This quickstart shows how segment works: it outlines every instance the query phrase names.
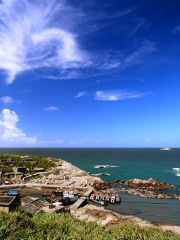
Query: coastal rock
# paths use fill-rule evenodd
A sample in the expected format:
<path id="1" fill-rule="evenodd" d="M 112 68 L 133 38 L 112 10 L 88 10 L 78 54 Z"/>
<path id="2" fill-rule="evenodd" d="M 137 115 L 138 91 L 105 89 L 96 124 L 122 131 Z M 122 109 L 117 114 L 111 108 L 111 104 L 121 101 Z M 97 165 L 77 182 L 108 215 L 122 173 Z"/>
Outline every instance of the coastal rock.
<path id="1" fill-rule="evenodd" d="M 113 184 L 120 185 L 124 183 L 124 181 L 119 179 L 117 179 L 113 181 Z"/>
<path id="2" fill-rule="evenodd" d="M 169 184 L 165 182 L 159 182 L 159 181 L 152 178 L 150 178 L 147 180 L 138 179 L 134 178 L 136 179 L 131 179 L 126 181 L 125 184 L 125 185 L 135 188 L 142 188 L 159 189 L 171 189 L 174 187 Z"/>
<path id="3" fill-rule="evenodd" d="M 180 195 L 174 194 L 164 193 L 157 191 L 154 190 L 156 189 L 149 189 L 139 188 L 127 189 L 123 188 L 120 190 L 119 188 L 119 191 L 128 192 L 130 194 L 138 196 L 144 198 L 150 198 L 167 199 L 175 199 L 180 200 Z"/>
<path id="4" fill-rule="evenodd" d="M 110 187 L 110 183 L 101 181 L 95 180 L 92 186 L 97 190 L 104 190 Z"/>

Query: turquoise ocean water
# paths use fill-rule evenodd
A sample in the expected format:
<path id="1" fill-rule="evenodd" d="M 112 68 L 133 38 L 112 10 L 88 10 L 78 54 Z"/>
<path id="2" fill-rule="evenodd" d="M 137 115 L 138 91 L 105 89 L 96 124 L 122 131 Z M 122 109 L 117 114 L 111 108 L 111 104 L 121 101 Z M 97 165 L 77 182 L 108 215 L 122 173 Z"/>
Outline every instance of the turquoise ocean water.
<path id="1" fill-rule="evenodd" d="M 178 187 L 177 193 L 180 194 L 180 176 L 176 176 L 177 172 L 172 168 L 180 168 L 180 148 L 176 148 L 171 151 L 162 151 L 158 148 L 147 148 L 149 149 L 141 148 L 99 148 L 45 148 L 1 148 L 0 153 L 24 154 L 35 155 L 41 155 L 47 157 L 61 158 L 86 171 L 92 174 L 105 173 L 111 174 L 107 177 L 103 177 L 103 180 L 110 181 L 110 182 L 118 178 L 124 180 L 135 178 L 147 179 L 151 177 L 159 180 L 160 181 L 165 181 Z M 180 225 L 180 201 L 176 200 L 168 200 L 144 199 L 124 193 L 122 193 L 122 203 L 119 205 L 109 205 L 108 208 L 120 213 L 131 214 L 153 222 L 161 222 L 172 223 Z M 112 167 L 100 168 L 96 167 L 100 165 L 109 165 Z"/>

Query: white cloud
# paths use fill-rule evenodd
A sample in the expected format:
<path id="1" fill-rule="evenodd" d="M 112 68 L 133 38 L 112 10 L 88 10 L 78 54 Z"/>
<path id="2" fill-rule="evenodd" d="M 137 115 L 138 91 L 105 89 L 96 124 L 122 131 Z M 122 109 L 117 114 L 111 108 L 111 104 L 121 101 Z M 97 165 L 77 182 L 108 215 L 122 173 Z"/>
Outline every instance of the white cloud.
<path id="1" fill-rule="evenodd" d="M 70 12 L 73 12 L 63 0 L 60 4 L 57 0 L 38 1 L 24 0 L 19 1 L 9 0 L 2 0 L 0 3 L 0 69 L 4 70 L 7 75 L 7 83 L 11 84 L 14 80 L 17 74 L 27 70 L 43 67 L 56 67 L 60 69 L 80 68 L 88 64 L 87 58 L 85 53 L 80 48 L 77 42 L 77 38 L 68 27 L 71 24 L 65 25 L 64 18 L 70 17 Z M 58 27 L 57 24 L 57 18 L 58 20 Z"/>
<path id="2" fill-rule="evenodd" d="M 94 16 L 77 7 L 76 8 L 69 5 L 67 0 L 48 0 L 44 1 L 22 0 L 0 0 L 0 68 L 6 75 L 6 82 L 9 84 L 13 82 L 17 75 L 25 71 L 44 67 L 49 68 L 55 68 L 59 71 L 54 76 L 52 72 L 47 74 L 47 78 L 58 79 L 63 79 L 80 78 L 88 76 L 92 76 L 97 72 L 89 71 L 83 71 L 84 68 L 91 68 L 96 70 L 100 75 L 102 71 L 109 71 L 129 66 L 138 62 L 146 54 L 155 51 L 154 43 L 145 40 L 138 49 L 122 57 L 124 52 L 128 52 L 122 49 L 121 54 L 114 54 L 113 50 L 107 50 L 108 54 L 104 53 L 103 49 L 101 53 L 93 52 L 89 53 L 85 52 L 80 44 L 79 37 L 82 37 L 85 32 L 86 37 L 92 34 L 90 30 L 95 25 L 94 22 L 100 20 L 100 25 L 103 25 L 101 20 L 117 18 L 130 14 L 135 11 L 137 7 L 130 9 L 126 9 L 110 15 L 103 11 L 98 10 Z M 97 27 L 98 35 L 100 30 Z M 88 31 L 84 31 L 85 26 Z"/>
<path id="3" fill-rule="evenodd" d="M 52 111 L 58 111 L 58 108 L 53 106 L 49 107 L 48 107 L 44 109 L 45 112 Z"/>
<path id="4" fill-rule="evenodd" d="M 13 97 L 7 96 L 3 97 L 1 97 L 0 99 L 3 103 L 7 104 L 12 103 L 15 101 L 11 98 Z"/>
<path id="5" fill-rule="evenodd" d="M 20 129 L 16 127 L 17 124 L 19 120 L 18 116 L 15 112 L 8 109 L 3 109 L 0 115 L 0 143 L 3 144 L 12 144 L 14 145 L 19 144 L 35 144 L 36 142 L 36 138 L 31 138 L 27 137 L 25 133 Z"/>
<path id="6" fill-rule="evenodd" d="M 142 59 L 143 56 L 149 53 L 151 53 L 155 51 L 156 51 L 155 44 L 156 43 L 147 40 L 145 41 L 143 41 L 140 48 L 132 53 L 124 59 L 123 65 L 126 66 L 133 65 L 139 63 Z"/>
<path id="7" fill-rule="evenodd" d="M 122 90 L 120 91 L 97 91 L 95 94 L 95 100 L 108 101 L 114 101 L 130 99 L 135 98 L 139 98 L 147 94 L 147 93 L 130 92 L 129 92 Z"/>
<path id="8" fill-rule="evenodd" d="M 60 145 L 58 144 L 63 144 L 63 141 L 62 140 L 58 140 L 52 141 L 54 140 L 49 141 L 43 140 L 42 141 L 38 141 L 37 144 L 38 145 L 43 145 L 56 146 L 57 144 Z"/>
<path id="9" fill-rule="evenodd" d="M 75 98 L 79 98 L 85 96 L 89 95 L 88 94 L 87 92 L 83 91 L 84 92 L 79 92 L 75 97 Z"/>
<path id="10" fill-rule="evenodd" d="M 150 138 L 146 138 L 146 141 L 149 142 L 152 140 Z"/>
<path id="11" fill-rule="evenodd" d="M 172 30 L 173 34 L 179 33 L 180 31 L 180 26 L 176 26 L 173 30 L 173 32 Z"/>
<path id="12" fill-rule="evenodd" d="M 121 66 L 121 62 L 118 60 L 111 60 L 113 61 L 110 60 L 106 62 L 100 67 L 103 69 L 108 70 L 118 68 Z"/>

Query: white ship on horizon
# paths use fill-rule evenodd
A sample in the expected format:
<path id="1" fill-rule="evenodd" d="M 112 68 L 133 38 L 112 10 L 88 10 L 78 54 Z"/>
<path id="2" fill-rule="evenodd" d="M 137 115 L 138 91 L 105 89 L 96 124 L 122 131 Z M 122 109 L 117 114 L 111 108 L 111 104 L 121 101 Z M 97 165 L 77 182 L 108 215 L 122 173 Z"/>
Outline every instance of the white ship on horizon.
<path id="1" fill-rule="evenodd" d="M 165 151 L 171 151 L 172 149 L 173 148 L 166 147 L 165 148 L 161 148 L 160 150 Z"/>

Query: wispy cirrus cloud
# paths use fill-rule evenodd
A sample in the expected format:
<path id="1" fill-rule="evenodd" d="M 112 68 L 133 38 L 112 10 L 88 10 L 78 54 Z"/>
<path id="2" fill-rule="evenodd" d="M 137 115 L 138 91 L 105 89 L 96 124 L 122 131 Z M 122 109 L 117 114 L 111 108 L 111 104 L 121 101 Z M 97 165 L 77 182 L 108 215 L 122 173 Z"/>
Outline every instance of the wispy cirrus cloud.
<path id="1" fill-rule="evenodd" d="M 127 56 L 125 58 L 123 62 L 123 66 L 128 66 L 136 64 L 140 62 L 144 56 L 151 53 L 156 51 L 155 43 L 147 40 L 146 40 L 142 42 L 140 48 L 139 48 Z"/>
<path id="2" fill-rule="evenodd" d="M 4 70 L 7 75 L 7 83 L 11 83 L 15 80 L 16 75 L 24 71 L 42 67 L 56 67 L 60 69 L 70 69 L 83 67 L 88 64 L 88 58 L 85 52 L 83 52 L 80 48 L 75 35 L 64 25 L 64 19 L 72 10 L 64 0 L 60 2 L 56 0 L 38 1 L 23 0 L 19 1 L 9 0 L 2 0 L 0 3 L 0 69 Z M 58 25 L 57 27 L 56 20 L 58 18 Z"/>
<path id="3" fill-rule="evenodd" d="M 36 143 L 41 146 L 42 145 L 46 145 L 49 146 L 47 145 L 51 146 L 54 145 L 52 146 L 56 146 L 64 143 L 63 142 L 63 141 L 59 139 L 54 141 L 51 141 L 47 140 L 49 141 L 45 140 L 39 141 Z"/>
<path id="4" fill-rule="evenodd" d="M 44 111 L 47 112 L 58 111 L 59 109 L 58 108 L 54 106 L 52 106 L 44 108 Z"/>
<path id="5" fill-rule="evenodd" d="M 8 144 L 8 146 L 12 144 L 12 145 L 21 144 L 29 145 L 37 143 L 36 142 L 36 137 L 27 137 L 25 133 L 20 129 L 16 126 L 19 120 L 19 118 L 17 114 L 9 109 L 3 109 L 1 113 L 0 114 L 0 143 L 3 144 Z"/>
<path id="6" fill-rule="evenodd" d="M 123 68 L 140 62 L 143 56 L 152 52 L 155 50 L 155 44 L 149 41 L 144 42 L 133 51 L 132 48 L 128 55 L 126 50 L 110 48 L 105 50 L 100 48 L 99 53 L 93 51 L 89 52 L 85 51 L 83 47 L 83 37 L 85 38 L 99 34 L 99 30 L 103 25 L 103 19 L 109 20 L 107 24 L 115 23 L 111 19 L 115 20 L 130 16 L 136 11 L 137 6 L 127 9 L 122 9 L 112 14 L 105 11 L 98 10 L 96 15 L 92 16 L 91 8 L 89 12 L 81 7 L 72 6 L 68 0 L 51 0 L 41 1 L 23 0 L 19 1 L 11 0 L 0 0 L 0 68 L 6 76 L 6 81 L 9 85 L 14 81 L 17 75 L 25 71 L 41 68 L 56 68 L 57 73 L 49 72 L 42 77 L 53 79 L 67 79 L 87 77 L 95 75 L 100 75 L 104 72 Z M 137 26 L 138 30 L 143 24 Z M 91 28 L 96 30 L 91 33 Z M 87 31 L 83 31 L 86 25 Z"/>
<path id="7" fill-rule="evenodd" d="M 109 14 L 105 11 L 97 11 L 94 15 L 93 17 L 92 14 L 91 14 L 90 18 L 93 20 L 111 19 L 118 18 L 128 15 L 133 12 L 137 9 L 137 6 L 134 7 L 125 9 L 124 9 L 120 11 L 118 11 L 112 14 Z"/>
<path id="8" fill-rule="evenodd" d="M 77 98 L 83 97 L 89 95 L 89 93 L 85 91 L 81 92 L 80 92 L 74 97 Z"/>
<path id="9" fill-rule="evenodd" d="M 94 100 L 95 98 L 95 100 L 106 101 L 118 101 L 123 100 L 136 98 L 140 98 L 148 94 L 146 93 L 132 92 L 128 92 L 124 90 L 120 90 L 122 91 L 97 91 L 95 94 Z"/>

